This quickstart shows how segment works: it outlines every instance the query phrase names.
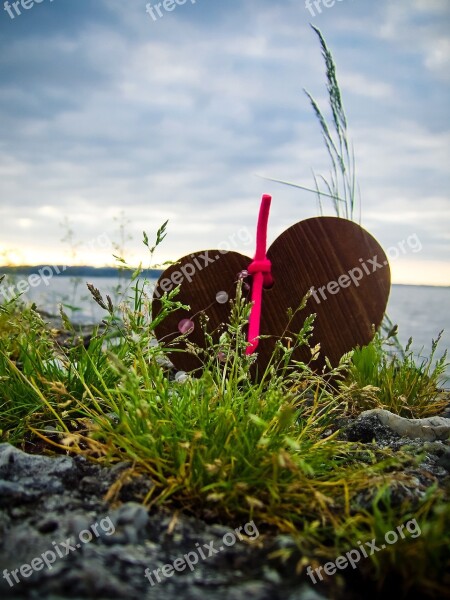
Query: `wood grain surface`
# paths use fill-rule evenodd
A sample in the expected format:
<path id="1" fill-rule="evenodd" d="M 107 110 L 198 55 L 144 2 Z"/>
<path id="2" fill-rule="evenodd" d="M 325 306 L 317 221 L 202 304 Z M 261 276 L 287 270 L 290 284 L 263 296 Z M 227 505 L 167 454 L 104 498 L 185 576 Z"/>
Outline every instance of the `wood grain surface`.
<path id="1" fill-rule="evenodd" d="M 263 297 L 260 333 L 271 337 L 260 340 L 257 350 L 257 371 L 265 369 L 271 357 L 276 339 L 298 333 L 307 315 L 316 313 L 311 345 L 321 345 L 320 358 L 310 365 L 321 371 L 327 355 L 332 365 L 336 365 L 343 354 L 358 345 L 365 345 L 373 338 L 373 331 L 379 327 L 386 309 L 390 288 L 390 270 L 386 256 L 380 245 L 369 233 L 353 222 L 335 217 L 315 217 L 295 224 L 280 235 L 269 248 L 267 255 L 272 262 L 273 286 L 263 291 Z M 204 348 L 205 342 L 200 321 L 206 315 L 208 319 L 206 327 L 216 341 L 229 319 L 231 303 L 220 304 L 216 299 L 217 292 L 227 292 L 229 299 L 234 299 L 239 272 L 247 268 L 252 259 L 239 253 L 210 250 L 193 253 L 184 257 L 176 264 L 169 267 L 160 277 L 155 288 L 152 305 L 153 318 L 161 311 L 160 295 L 180 284 L 182 289 L 175 299 L 190 306 L 190 310 L 177 310 L 155 328 L 156 337 L 163 342 L 174 342 L 179 335 L 178 325 L 182 319 L 191 319 L 195 326 L 186 339 Z M 170 359 L 179 370 L 189 371 L 201 367 L 201 361 L 194 355 L 186 351 L 186 341 L 174 344 Z M 288 309 L 296 310 L 304 296 L 312 287 L 315 291 L 308 301 L 306 308 L 296 313 L 290 323 L 287 314 Z M 295 351 L 293 359 L 309 363 L 311 351 L 305 347 Z"/>

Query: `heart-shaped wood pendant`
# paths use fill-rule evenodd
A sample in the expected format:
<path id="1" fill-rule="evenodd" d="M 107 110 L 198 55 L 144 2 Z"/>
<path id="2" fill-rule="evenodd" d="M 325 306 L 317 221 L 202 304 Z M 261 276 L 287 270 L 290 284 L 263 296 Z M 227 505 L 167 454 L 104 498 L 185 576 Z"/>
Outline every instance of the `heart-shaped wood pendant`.
<path id="1" fill-rule="evenodd" d="M 272 286 L 262 289 L 259 334 L 263 336 L 257 345 L 257 368 L 260 374 L 265 369 L 273 352 L 276 339 L 298 333 L 308 315 L 316 313 L 311 345 L 320 344 L 320 354 L 313 366 L 319 371 L 325 364 L 325 355 L 334 367 L 347 351 L 370 342 L 384 315 L 390 291 L 390 271 L 387 257 L 378 242 L 363 228 L 351 221 L 335 217 L 315 217 L 294 224 L 279 236 L 266 253 L 271 265 Z M 201 366 L 200 360 L 193 354 L 185 351 L 186 340 L 202 347 L 206 344 L 203 330 L 198 321 L 203 313 L 208 317 L 207 331 L 217 332 L 220 325 L 229 322 L 231 306 L 229 301 L 234 299 L 238 282 L 253 261 L 249 258 L 237 252 L 212 249 L 194 253 L 184 257 L 164 271 L 155 287 L 152 304 L 152 314 L 154 319 L 161 309 L 161 295 L 180 285 L 180 290 L 175 300 L 190 306 L 190 310 L 176 310 L 154 328 L 157 339 L 171 342 L 183 333 L 189 332 L 185 339 L 175 344 L 177 351 L 170 354 L 170 359 L 178 370 L 191 371 Z M 294 351 L 293 359 L 309 363 L 312 352 L 305 346 Z M 289 309 L 296 310 L 309 289 L 312 293 L 305 308 L 295 314 L 292 320 L 288 315 Z M 257 277 L 250 275 L 244 280 L 254 286 Z"/>

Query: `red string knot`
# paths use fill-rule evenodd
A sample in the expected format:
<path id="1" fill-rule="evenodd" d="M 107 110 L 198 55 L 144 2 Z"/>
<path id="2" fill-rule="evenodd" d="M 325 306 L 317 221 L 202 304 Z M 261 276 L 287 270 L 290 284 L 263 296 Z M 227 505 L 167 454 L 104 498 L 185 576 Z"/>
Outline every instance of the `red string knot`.
<path id="1" fill-rule="evenodd" d="M 266 259 L 254 260 L 250 263 L 247 269 L 248 273 L 253 275 L 257 273 L 262 273 L 264 280 L 264 286 L 270 286 L 273 282 L 273 278 L 271 272 L 271 262 L 268 258 L 264 258 Z"/>

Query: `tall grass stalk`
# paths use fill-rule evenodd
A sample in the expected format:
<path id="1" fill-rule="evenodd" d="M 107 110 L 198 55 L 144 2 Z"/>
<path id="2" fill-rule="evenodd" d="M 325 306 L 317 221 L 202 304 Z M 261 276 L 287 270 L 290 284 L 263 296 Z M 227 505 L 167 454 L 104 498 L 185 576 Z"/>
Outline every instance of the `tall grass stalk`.
<path id="1" fill-rule="evenodd" d="M 310 25 L 318 36 L 326 69 L 327 88 L 329 104 L 331 115 L 331 123 L 325 116 L 323 111 L 310 92 L 304 90 L 309 100 L 320 125 L 322 135 L 331 164 L 329 178 L 313 172 L 315 188 L 312 188 L 283 180 L 267 177 L 266 179 L 317 194 L 321 215 L 323 211 L 322 198 L 331 199 L 336 216 L 355 221 L 355 212 L 359 207 L 359 223 L 361 219 L 361 205 L 359 188 L 356 183 L 355 160 L 353 145 L 349 140 L 347 120 L 343 104 L 341 91 L 338 82 L 335 63 L 331 52 L 320 30 L 316 26 Z"/>

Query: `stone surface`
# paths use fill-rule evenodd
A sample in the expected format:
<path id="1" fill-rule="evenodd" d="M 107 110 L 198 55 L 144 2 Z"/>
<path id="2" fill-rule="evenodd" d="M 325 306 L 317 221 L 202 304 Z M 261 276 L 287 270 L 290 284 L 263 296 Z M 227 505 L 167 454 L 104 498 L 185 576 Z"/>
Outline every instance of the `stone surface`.
<path id="1" fill-rule="evenodd" d="M 450 418 L 445 418 L 441 416 L 436 416 L 419 419 L 413 419 L 402 417 L 384 409 L 376 409 L 368 410 L 361 413 L 360 417 L 374 416 L 379 420 L 381 424 L 387 427 L 400 436 L 429 441 L 440 440 L 448 440 L 450 437 Z"/>
<path id="2" fill-rule="evenodd" d="M 324 600 L 324 596 L 294 573 L 282 574 L 267 558 L 268 550 L 256 539 L 252 544 L 238 540 L 227 548 L 222 541 L 231 528 L 218 524 L 210 525 L 188 516 L 178 516 L 161 509 L 149 513 L 140 503 L 129 499 L 136 498 L 136 482 L 122 487 L 115 504 L 111 506 L 102 499 L 106 491 L 128 465 L 124 463 L 109 469 L 92 464 L 82 457 L 50 457 L 26 454 L 7 444 L 0 444 L 0 599 L 5 600 L 13 599 L 86 600 L 90 599 L 151 600 L 208 600 L 212 598 L 223 600 Z M 192 552 L 197 552 L 198 563 L 179 572 L 173 571 L 167 578 L 159 571 L 160 584 L 153 572 Z M 151 489 L 151 482 L 141 482 L 145 489 Z M 152 583 L 144 575 L 148 568 Z M 216 550 L 224 549 L 209 556 L 212 547 Z M 200 558 L 199 547 L 203 550 L 205 559 Z M 6 568 L 11 585 L 4 576 Z M 15 569 L 19 581 L 15 581 L 13 573 Z M 248 530 L 255 537 L 256 530 Z"/>
<path id="3" fill-rule="evenodd" d="M 0 600 L 126 599 L 137 600 L 310 600 L 376 598 L 375 589 L 369 594 L 361 571 L 349 571 L 340 597 L 320 585 L 313 585 L 306 575 L 296 575 L 296 564 L 301 557 L 298 553 L 284 564 L 268 558 L 273 552 L 297 547 L 291 536 L 285 534 L 272 537 L 266 533 L 252 543 L 237 542 L 227 548 L 222 541 L 231 528 L 221 523 L 212 524 L 163 509 L 146 510 L 140 503 L 154 483 L 143 476 L 127 480 L 122 476 L 131 463 L 121 463 L 108 468 L 90 462 L 83 457 L 29 455 L 7 444 L 0 444 Z M 444 440 L 427 441 L 402 437 L 381 422 L 376 414 L 370 413 L 341 424 L 340 438 L 365 444 L 375 449 L 406 450 L 412 456 L 423 456 L 420 465 L 406 464 L 403 474 L 407 477 L 391 488 L 393 505 L 422 498 L 432 482 L 448 487 L 450 466 L 450 448 Z M 205 559 L 200 558 L 193 568 L 163 576 L 161 569 L 200 548 L 204 551 Z M 356 499 L 360 507 L 370 509 L 376 489 L 368 489 Z M 23 567 L 46 555 L 50 564 L 30 572 Z M 105 494 L 120 477 L 122 484 L 110 504 L 104 500 Z M 220 552 L 210 554 L 211 543 Z M 13 573 L 16 569 L 19 582 L 15 582 Z M 4 576 L 5 568 L 13 585 Z M 151 581 L 144 576 L 147 568 Z"/>

